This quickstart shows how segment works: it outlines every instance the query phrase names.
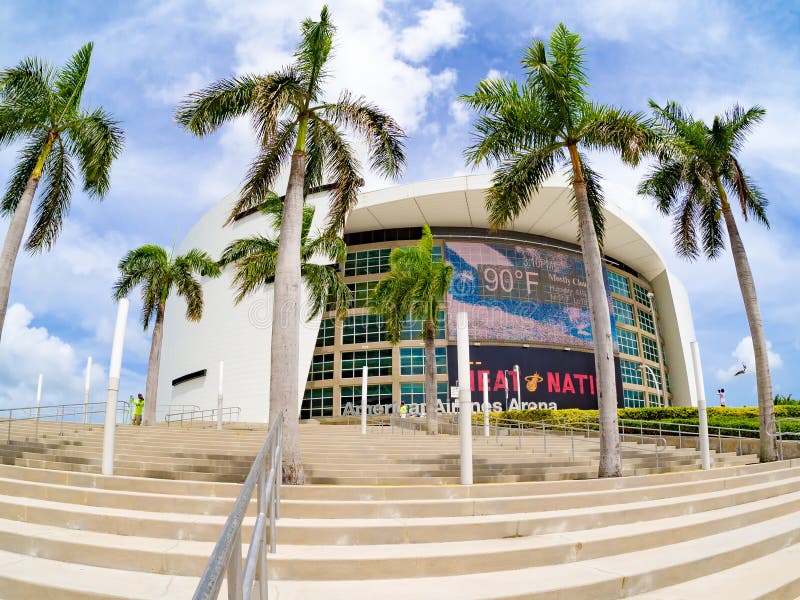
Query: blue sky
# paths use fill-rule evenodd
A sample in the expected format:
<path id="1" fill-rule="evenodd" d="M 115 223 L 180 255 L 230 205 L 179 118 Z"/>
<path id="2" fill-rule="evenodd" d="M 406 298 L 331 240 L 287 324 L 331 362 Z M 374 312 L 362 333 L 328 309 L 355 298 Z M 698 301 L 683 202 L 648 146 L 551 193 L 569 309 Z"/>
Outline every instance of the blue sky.
<path id="1" fill-rule="evenodd" d="M 768 116 L 753 136 L 742 157 L 745 168 L 762 185 L 770 201 L 771 231 L 751 223 L 741 226 L 754 271 L 773 359 L 775 391 L 800 395 L 794 376 L 800 353 L 800 253 L 800 202 L 794 192 L 800 183 L 800 47 L 800 16 L 793 2 L 766 2 L 508 1 L 487 2 L 342 0 L 328 3 L 339 29 L 330 92 L 344 87 L 368 97 L 391 112 L 409 133 L 407 181 L 466 173 L 461 151 L 469 139 L 469 116 L 453 100 L 487 75 L 518 76 L 521 52 L 533 37 L 546 37 L 560 20 L 584 37 L 593 99 L 644 110 L 648 98 L 678 100 L 697 115 L 709 119 L 735 102 L 764 105 Z M 11 295 L 11 308 L 0 348 L 0 405 L 29 405 L 34 401 L 37 374 L 44 373 L 44 402 L 81 401 L 86 356 L 94 356 L 92 400 L 103 400 L 115 308 L 109 297 L 118 259 L 128 250 L 146 242 L 172 246 L 213 203 L 238 186 L 254 148 L 247 122 L 235 123 L 209 139 L 195 139 L 180 131 L 171 120 L 175 105 L 183 95 L 221 77 L 248 72 L 267 72 L 289 61 L 301 17 L 318 15 L 320 3 L 309 1 L 170 0 L 162 2 L 29 1 L 0 3 L 0 66 L 8 66 L 31 54 L 59 64 L 87 40 L 96 44 L 84 103 L 103 106 L 121 120 L 127 136 L 126 150 L 113 168 L 111 191 L 101 205 L 75 193 L 71 214 L 56 248 L 48 254 L 18 259 Z M 730 405 L 755 404 L 755 377 L 730 378 L 731 368 L 748 359 L 747 324 L 729 254 L 714 262 L 687 263 L 676 258 L 670 246 L 670 224 L 633 192 L 641 173 L 622 166 L 614 157 L 599 155 L 593 164 L 605 177 L 606 194 L 627 209 L 652 238 L 688 290 L 703 356 L 707 392 L 725 386 Z M 136 320 L 138 307 L 132 306 L 123 366 L 122 394 L 142 390 L 150 339 Z M 5 180 L 14 159 L 13 148 L 0 150 L 0 179 Z M 367 177 L 368 189 L 386 185 L 374 177 Z"/>

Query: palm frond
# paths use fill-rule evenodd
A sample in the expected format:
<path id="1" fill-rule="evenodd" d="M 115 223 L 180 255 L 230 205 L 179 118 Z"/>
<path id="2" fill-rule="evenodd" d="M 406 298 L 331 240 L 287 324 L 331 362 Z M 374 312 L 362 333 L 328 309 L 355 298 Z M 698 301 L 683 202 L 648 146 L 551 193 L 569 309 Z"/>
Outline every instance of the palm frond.
<path id="1" fill-rule="evenodd" d="M 487 191 L 486 202 L 490 228 L 497 230 L 517 217 L 528 204 L 533 194 L 537 192 L 544 181 L 554 173 L 557 160 L 560 156 L 561 150 L 557 145 L 537 152 L 532 151 L 513 155 L 496 169 L 492 177 L 492 187 Z"/>
<path id="2" fill-rule="evenodd" d="M 698 204 L 699 209 L 697 217 L 698 223 L 702 238 L 702 244 L 704 252 L 707 258 L 714 259 L 718 257 L 725 248 L 724 237 L 720 216 L 721 214 L 717 203 L 709 198 Z"/>
<path id="3" fill-rule="evenodd" d="M 730 155 L 724 167 L 722 179 L 733 191 L 738 200 L 742 214 L 745 220 L 751 216 L 769 229 L 769 223 L 766 213 L 768 201 L 754 181 L 745 174 L 740 164 L 734 156 Z"/>
<path id="4" fill-rule="evenodd" d="M 187 320 L 197 322 L 202 318 L 204 303 L 203 293 L 201 284 L 193 275 L 193 270 L 190 265 L 192 263 L 187 258 L 188 254 L 176 260 L 173 266 L 173 284 L 178 295 L 184 298 L 186 305 L 186 316 Z"/>
<path id="5" fill-rule="evenodd" d="M 83 190 L 92 197 L 102 198 L 108 191 L 109 187 L 111 163 L 119 156 L 124 144 L 124 134 L 117 121 L 102 109 L 97 109 L 90 113 L 84 113 L 69 124 L 66 130 L 69 142 L 69 149 L 77 156 L 84 182 Z"/>
<path id="6" fill-rule="evenodd" d="M 323 146 L 325 155 L 325 169 L 329 176 L 334 187 L 331 196 L 331 203 L 326 228 L 330 232 L 334 233 L 342 230 L 347 217 L 357 202 L 357 192 L 362 183 L 360 163 L 356 157 L 353 149 L 336 126 L 315 114 L 314 119 L 318 126 L 319 138 Z"/>
<path id="7" fill-rule="evenodd" d="M 169 270 L 169 256 L 165 249 L 157 245 L 147 244 L 129 252 L 119 261 L 118 268 L 120 276 L 113 286 L 113 296 L 117 301 L 128 296 L 133 288 L 139 285 L 144 284 L 155 278 L 163 277 Z"/>
<path id="8" fill-rule="evenodd" d="M 677 254 L 682 257 L 689 260 L 695 259 L 699 253 L 696 228 L 696 222 L 699 206 L 692 195 L 691 190 L 687 190 L 681 202 L 676 208 L 672 233 Z"/>
<path id="9" fill-rule="evenodd" d="M 583 107 L 579 129 L 579 137 L 584 147 L 596 150 L 612 150 L 618 153 L 624 162 L 633 166 L 637 165 L 645 153 L 654 146 L 654 135 L 649 123 L 642 113 L 626 111 L 611 106 L 586 103 Z"/>
<path id="10" fill-rule="evenodd" d="M 16 162 L 0 207 L 3 215 L 12 215 L 16 209 L 18 203 L 35 168 L 40 155 L 46 143 L 48 135 L 48 131 L 41 131 L 36 134 L 22 147 L 18 153 Z"/>
<path id="11" fill-rule="evenodd" d="M 237 291 L 234 301 L 238 304 L 247 296 L 261 287 L 273 282 L 277 263 L 278 251 L 278 241 L 261 236 L 251 236 L 253 237 L 235 240 L 224 249 L 220 261 L 221 265 L 233 265 L 234 270 L 233 286 Z"/>
<path id="12" fill-rule="evenodd" d="M 53 71 L 51 66 L 37 58 L 24 58 L 17 66 L 0 71 L 0 98 L 2 102 L 22 108 L 39 122 L 53 121 L 55 117 L 53 113 L 55 100 L 52 89 Z"/>
<path id="13" fill-rule="evenodd" d="M 190 93 L 179 105 L 175 117 L 177 123 L 195 135 L 206 135 L 215 131 L 226 122 L 246 114 L 252 108 L 258 81 L 254 76 L 246 75 L 238 77 L 220 80 L 197 92 Z"/>
<path id="14" fill-rule="evenodd" d="M 641 182 L 637 190 L 639 194 L 653 197 L 657 208 L 664 216 L 669 215 L 673 207 L 680 199 L 683 188 L 682 181 L 683 167 L 682 163 L 665 157 L 664 159 L 652 168 Z"/>
<path id="15" fill-rule="evenodd" d="M 729 154 L 735 154 L 740 151 L 748 135 L 756 125 L 762 122 L 765 115 L 766 111 L 763 107 L 756 105 L 746 109 L 736 104 L 724 114 L 722 121 L 726 129 L 730 131 L 731 139 L 729 150 Z"/>
<path id="16" fill-rule="evenodd" d="M 605 214 L 603 210 L 604 198 L 601 183 L 601 176 L 588 165 L 587 158 L 583 153 L 579 154 L 582 170 L 582 175 L 586 188 L 588 202 L 594 228 L 601 251 L 603 247 L 605 228 Z M 572 191 L 572 208 L 573 216 L 578 222 L 578 211 L 575 194 L 574 171 L 571 163 L 568 163 L 565 172 L 565 176 L 568 180 Z M 581 231 L 578 227 L 578 238 L 579 240 Z"/>
<path id="17" fill-rule="evenodd" d="M 285 128 L 287 122 L 294 121 L 299 110 L 307 101 L 307 94 L 304 88 L 302 79 L 296 70 L 292 67 L 285 67 L 275 72 L 257 79 L 258 83 L 255 91 L 253 105 L 250 111 L 251 119 L 261 146 L 265 148 L 274 145 L 273 138 Z"/>
<path id="18" fill-rule="evenodd" d="M 307 262 L 301 265 L 301 274 L 309 292 L 308 296 L 311 304 L 307 319 L 311 320 L 327 310 L 335 311 L 337 317 L 341 319 L 345 317 L 353 295 L 338 271 L 330 265 L 324 265 Z"/>
<path id="19" fill-rule="evenodd" d="M 271 138 L 269 143 L 265 146 L 249 168 L 240 196 L 228 216 L 225 225 L 232 223 L 239 214 L 262 205 L 275 195 L 271 188 L 280 172 L 282 167 L 291 155 L 296 135 L 296 122 L 287 119 L 282 122 L 276 135 Z"/>
<path id="20" fill-rule="evenodd" d="M 323 110 L 326 119 L 336 126 L 340 127 L 351 128 L 365 140 L 369 149 L 370 168 L 388 177 L 398 178 L 406 162 L 404 147 L 405 134 L 397 122 L 389 115 L 362 97 L 355 98 L 345 90 L 335 104 L 327 105 Z"/>
<path id="21" fill-rule="evenodd" d="M 93 43 L 89 42 L 79 49 L 56 75 L 55 84 L 58 112 L 64 115 L 69 115 L 74 113 L 80 105 L 80 103 L 87 78 L 92 55 Z"/>
<path id="22" fill-rule="evenodd" d="M 323 4 L 318 22 L 311 19 L 304 20 L 301 26 L 301 40 L 294 54 L 298 68 L 302 74 L 309 96 L 316 99 L 326 75 L 325 66 L 332 48 L 333 37 L 336 28 L 331 21 L 327 6 Z"/>
<path id="23" fill-rule="evenodd" d="M 62 227 L 63 221 L 69 211 L 74 175 L 74 169 L 69 155 L 61 141 L 57 140 L 54 144 L 45 162 L 43 173 L 43 190 L 37 210 L 36 217 L 26 244 L 26 250 L 34 253 L 51 250 Z"/>
<path id="24" fill-rule="evenodd" d="M 194 248 L 184 254 L 179 256 L 174 259 L 174 264 L 188 273 L 213 278 L 218 277 L 221 273 L 219 264 L 205 251 Z"/>
<path id="25" fill-rule="evenodd" d="M 19 107 L 0 102 L 0 148 L 4 147 L 12 143 L 21 138 L 30 136 L 38 129 L 42 129 L 41 124 L 36 121 L 34 117 L 29 118 L 25 111 Z"/>

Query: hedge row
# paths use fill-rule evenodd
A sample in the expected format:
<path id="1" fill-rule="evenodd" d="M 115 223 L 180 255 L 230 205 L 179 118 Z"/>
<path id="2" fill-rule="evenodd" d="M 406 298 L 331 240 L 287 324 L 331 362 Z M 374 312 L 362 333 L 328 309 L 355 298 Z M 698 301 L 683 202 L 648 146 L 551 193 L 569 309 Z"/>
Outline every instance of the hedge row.
<path id="1" fill-rule="evenodd" d="M 678 424 L 698 425 L 698 410 L 694 407 L 677 407 L 655 408 L 637 408 L 617 409 L 621 426 L 629 431 L 638 431 L 640 422 L 644 422 L 645 429 L 647 421 L 661 421 L 660 431 L 678 431 Z M 589 427 L 595 428 L 598 421 L 598 410 L 564 409 L 560 410 L 540 409 L 531 410 L 514 410 L 492 413 L 493 418 L 527 422 L 539 422 L 575 424 L 580 423 L 589 423 Z M 759 428 L 758 409 L 754 407 L 735 408 L 731 407 L 710 407 L 707 412 L 710 432 L 713 436 L 715 427 L 743 430 L 741 435 L 757 437 Z M 786 405 L 775 406 L 776 418 L 800 418 L 800 406 Z M 800 431 L 800 422 L 787 421 L 781 424 L 782 431 Z M 482 416 L 475 415 L 476 422 L 482 422 Z"/>

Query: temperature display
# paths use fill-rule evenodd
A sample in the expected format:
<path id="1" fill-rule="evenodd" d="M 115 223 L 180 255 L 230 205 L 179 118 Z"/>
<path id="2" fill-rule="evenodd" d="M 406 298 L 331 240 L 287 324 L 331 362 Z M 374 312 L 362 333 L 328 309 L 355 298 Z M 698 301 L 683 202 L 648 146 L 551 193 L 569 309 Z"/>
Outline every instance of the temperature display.
<path id="1" fill-rule="evenodd" d="M 477 264 L 480 281 L 480 296 L 484 298 L 511 300 L 580 307 L 588 307 L 588 300 L 585 278 L 568 274 L 554 273 L 543 268 L 533 269 L 502 265 Z"/>

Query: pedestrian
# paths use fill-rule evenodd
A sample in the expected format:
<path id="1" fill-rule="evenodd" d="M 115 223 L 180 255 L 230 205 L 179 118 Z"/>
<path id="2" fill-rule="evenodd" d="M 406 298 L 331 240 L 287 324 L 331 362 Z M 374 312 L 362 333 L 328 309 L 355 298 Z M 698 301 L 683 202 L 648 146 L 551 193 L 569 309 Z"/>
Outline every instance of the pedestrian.
<path id="1" fill-rule="evenodd" d="M 399 411 L 400 413 L 400 418 L 404 420 L 407 416 L 408 412 L 408 408 L 406 404 L 402 401 L 401 402 Z"/>
<path id="2" fill-rule="evenodd" d="M 133 402 L 133 425 L 138 426 L 142 425 L 142 417 L 145 401 L 142 394 L 140 392 L 137 398 Z"/>

